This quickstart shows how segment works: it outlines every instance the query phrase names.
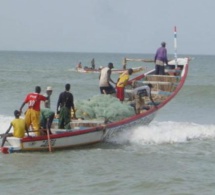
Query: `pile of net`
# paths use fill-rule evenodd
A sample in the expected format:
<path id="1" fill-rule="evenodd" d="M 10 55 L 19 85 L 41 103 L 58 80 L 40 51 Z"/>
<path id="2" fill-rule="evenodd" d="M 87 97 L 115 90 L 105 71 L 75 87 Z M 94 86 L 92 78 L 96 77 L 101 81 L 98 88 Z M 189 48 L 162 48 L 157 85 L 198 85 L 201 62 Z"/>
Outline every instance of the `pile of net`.
<path id="1" fill-rule="evenodd" d="M 109 121 L 116 121 L 121 120 L 130 116 L 134 115 L 134 108 L 129 105 L 125 103 L 121 103 L 118 99 L 110 95 L 98 95 L 86 100 L 79 100 L 75 102 L 76 116 L 77 118 L 88 119 L 105 119 Z"/>

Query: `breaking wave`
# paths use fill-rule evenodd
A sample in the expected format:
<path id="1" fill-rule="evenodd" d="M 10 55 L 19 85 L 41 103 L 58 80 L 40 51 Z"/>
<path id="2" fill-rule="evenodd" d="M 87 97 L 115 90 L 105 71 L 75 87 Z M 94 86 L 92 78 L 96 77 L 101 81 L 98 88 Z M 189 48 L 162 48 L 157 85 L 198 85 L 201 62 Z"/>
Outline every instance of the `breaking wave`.
<path id="1" fill-rule="evenodd" d="M 182 143 L 187 142 L 191 140 L 197 139 L 201 140 L 206 139 L 214 139 L 215 137 L 215 125 L 202 125 L 194 123 L 178 122 L 166 121 L 168 122 L 153 122 L 149 125 L 147 126 L 143 126 L 134 128 L 127 131 L 123 131 L 119 134 L 116 136 L 111 138 L 109 141 L 118 144 L 125 144 L 140 145 L 161 144 L 165 144 Z"/>

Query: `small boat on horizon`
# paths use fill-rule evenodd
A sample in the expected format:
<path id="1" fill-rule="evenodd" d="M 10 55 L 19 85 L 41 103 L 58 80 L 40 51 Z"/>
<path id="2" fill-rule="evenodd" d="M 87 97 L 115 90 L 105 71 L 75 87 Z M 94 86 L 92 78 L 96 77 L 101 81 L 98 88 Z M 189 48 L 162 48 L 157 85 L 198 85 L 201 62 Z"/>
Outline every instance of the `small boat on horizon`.
<path id="1" fill-rule="evenodd" d="M 88 67 L 83 67 L 85 68 L 76 68 L 75 70 L 80 73 L 100 73 L 102 68 L 104 67 L 101 67 L 97 69 L 93 69 Z M 120 74 L 127 70 L 128 69 L 113 69 L 111 70 L 112 74 Z M 133 73 L 137 73 L 141 71 L 145 70 L 145 68 L 140 66 L 141 67 L 133 67 L 132 70 L 133 68 Z"/>

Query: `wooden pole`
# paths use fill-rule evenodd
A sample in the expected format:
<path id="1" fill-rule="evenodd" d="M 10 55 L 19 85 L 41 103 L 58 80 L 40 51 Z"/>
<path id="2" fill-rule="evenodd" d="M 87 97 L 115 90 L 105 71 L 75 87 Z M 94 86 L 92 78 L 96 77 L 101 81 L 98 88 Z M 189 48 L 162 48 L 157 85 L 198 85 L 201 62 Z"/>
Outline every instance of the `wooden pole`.
<path id="1" fill-rule="evenodd" d="M 47 134 L 48 144 L 49 148 L 49 152 L 52 152 L 51 143 L 49 131 L 49 125 L 48 127 L 49 119 L 47 119 L 47 126 L 46 124 Z"/>
<path id="2" fill-rule="evenodd" d="M 176 25 L 174 28 L 174 54 L 176 69 L 178 65 L 177 60 L 177 34 Z"/>

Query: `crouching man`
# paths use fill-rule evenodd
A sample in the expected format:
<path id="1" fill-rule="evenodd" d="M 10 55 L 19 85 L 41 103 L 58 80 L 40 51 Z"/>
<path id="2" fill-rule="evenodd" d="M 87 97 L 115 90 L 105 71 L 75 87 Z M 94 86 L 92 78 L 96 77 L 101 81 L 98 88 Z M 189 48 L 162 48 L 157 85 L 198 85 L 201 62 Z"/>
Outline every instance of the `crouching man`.
<path id="1" fill-rule="evenodd" d="M 148 83 L 150 84 L 138 87 L 135 88 L 136 84 L 135 86 L 135 80 L 132 84 L 132 85 L 134 88 L 132 92 L 133 97 L 134 99 L 133 103 L 129 104 L 134 108 L 136 114 L 140 114 L 140 111 L 143 109 L 149 110 L 150 108 L 149 106 L 145 104 L 144 96 L 145 97 L 149 97 L 149 98 L 154 105 L 155 107 L 156 105 L 152 98 L 151 93 L 151 88 L 153 87 L 152 84 Z"/>

